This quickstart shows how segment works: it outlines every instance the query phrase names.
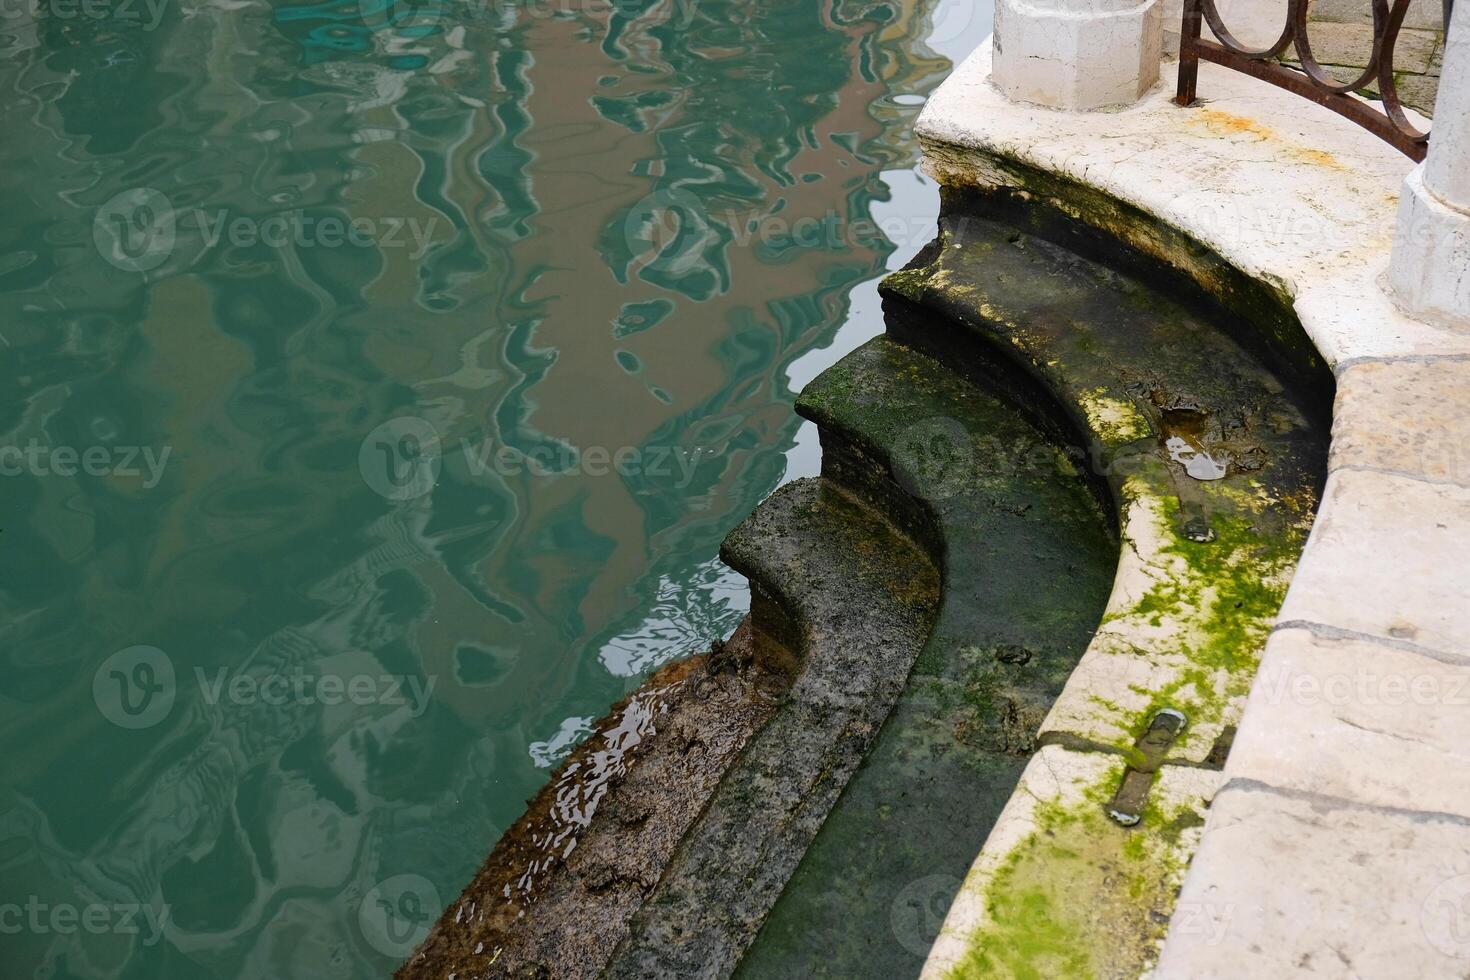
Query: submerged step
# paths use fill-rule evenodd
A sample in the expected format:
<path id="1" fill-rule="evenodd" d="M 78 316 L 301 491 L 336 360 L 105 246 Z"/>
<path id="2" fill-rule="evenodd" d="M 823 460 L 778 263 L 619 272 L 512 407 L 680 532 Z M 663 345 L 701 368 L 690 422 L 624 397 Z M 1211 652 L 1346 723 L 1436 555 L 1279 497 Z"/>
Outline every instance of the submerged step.
<path id="1" fill-rule="evenodd" d="M 825 479 L 798 480 L 775 491 L 726 541 L 721 555 L 779 608 L 778 631 L 795 630 L 800 670 L 788 696 L 769 723 L 753 737 L 722 780 L 704 814 L 680 844 L 653 894 L 640 909 L 603 975 L 612 978 L 728 976 L 734 970 L 898 698 L 933 622 L 938 577 L 924 552 L 879 513 Z"/>
<path id="2" fill-rule="evenodd" d="M 753 978 L 896 978 L 918 976 L 942 915 L 1034 751 L 1041 721 L 1092 636 L 1103 612 L 1118 553 L 1110 518 L 1063 448 L 1013 403 L 963 378 L 930 357 L 880 337 L 844 358 L 806 387 L 797 410 L 821 426 L 824 476 L 906 517 L 937 554 L 942 580 L 940 614 L 902 696 L 861 768 L 833 810 L 736 975 Z"/>

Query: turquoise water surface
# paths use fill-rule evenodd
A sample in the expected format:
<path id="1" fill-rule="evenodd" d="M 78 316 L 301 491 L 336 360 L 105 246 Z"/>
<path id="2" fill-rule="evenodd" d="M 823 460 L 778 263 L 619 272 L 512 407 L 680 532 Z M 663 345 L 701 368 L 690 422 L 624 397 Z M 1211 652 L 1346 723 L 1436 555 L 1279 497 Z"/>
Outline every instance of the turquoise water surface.
<path id="1" fill-rule="evenodd" d="M 744 583 L 716 560 L 719 539 L 781 480 L 817 470 L 816 440 L 791 412 L 792 391 L 880 326 L 874 282 L 931 238 L 937 200 L 920 176 L 910 128 L 923 96 L 988 29 L 989 7 L 964 3 L 687 0 L 264 3 L 260 0 L 11 0 L 0 14 L 4 122 L 0 153 L 0 647 L 7 682 L 0 692 L 0 976 L 65 978 L 382 977 L 392 971 L 591 722 L 656 666 L 729 633 L 746 610 Z"/>

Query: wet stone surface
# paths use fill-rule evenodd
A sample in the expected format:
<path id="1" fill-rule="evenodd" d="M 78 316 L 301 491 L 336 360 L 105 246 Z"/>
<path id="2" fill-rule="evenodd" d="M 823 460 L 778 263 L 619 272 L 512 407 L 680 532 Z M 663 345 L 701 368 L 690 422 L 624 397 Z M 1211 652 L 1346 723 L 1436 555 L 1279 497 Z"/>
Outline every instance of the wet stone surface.
<path id="1" fill-rule="evenodd" d="M 783 486 L 725 541 L 723 558 L 752 581 L 752 616 L 741 648 L 746 675 L 707 671 L 694 690 L 752 677 L 750 691 L 731 691 L 744 729 L 688 773 L 685 791 L 655 784 L 648 795 L 617 785 L 550 883 L 566 899 L 506 925 L 507 950 L 545 943 L 523 962 L 558 977 L 917 977 L 946 916 L 966 901 L 994 919 L 971 927 L 954 965 L 924 976 L 1136 975 L 1152 958 L 1261 649 L 1311 522 L 1323 476 L 1326 410 L 1313 395 L 1287 386 L 1236 337 L 1245 329 L 1039 235 L 980 218 L 951 193 L 939 240 L 885 286 L 889 333 L 849 355 L 807 387 L 797 407 L 822 431 L 823 476 Z M 974 856 L 1021 796 L 1036 800 L 1024 833 L 973 878 Z M 686 759 L 702 741 L 697 714 L 660 728 L 653 749 Z M 1065 772 L 1071 789 L 1044 802 L 1025 781 Z M 471 936 L 455 921 L 429 941 L 463 953 Z M 775 687 L 759 673 L 795 677 L 777 708 Z M 678 801 L 664 822 L 660 792 Z"/>
<path id="2" fill-rule="evenodd" d="M 603 976 L 617 978 L 728 976 L 734 971 L 895 704 L 934 621 L 938 578 L 926 555 L 878 512 L 824 479 L 794 481 L 777 491 L 725 541 L 722 557 L 770 593 L 801 628 L 801 670 L 785 702 L 724 777 L 707 810 L 671 859 L 655 892 L 636 915 Z"/>
<path id="3" fill-rule="evenodd" d="M 450 905 L 426 942 L 397 973 L 398 980 L 442 980 L 446 977 L 505 977 L 570 980 L 596 977 L 627 929 L 627 921 L 652 890 L 673 849 L 701 812 L 721 776 L 750 736 L 770 719 L 792 678 L 763 668 L 747 625 L 710 653 L 682 660 L 659 671 L 597 724 L 595 732 L 557 769 L 548 786 L 529 802 L 525 815 L 508 830 L 464 893 Z"/>
<path id="4" fill-rule="evenodd" d="M 939 533 L 943 595 L 939 617 L 904 692 L 872 750 L 814 842 L 737 975 L 741 977 L 915 977 L 950 901 L 1035 747 L 1043 719 L 1102 616 L 1118 553 L 1108 517 L 1059 444 L 1004 396 L 972 384 L 936 361 L 882 337 L 851 354 L 807 387 L 797 406 L 824 431 L 824 475 L 868 492 L 902 481 Z"/>

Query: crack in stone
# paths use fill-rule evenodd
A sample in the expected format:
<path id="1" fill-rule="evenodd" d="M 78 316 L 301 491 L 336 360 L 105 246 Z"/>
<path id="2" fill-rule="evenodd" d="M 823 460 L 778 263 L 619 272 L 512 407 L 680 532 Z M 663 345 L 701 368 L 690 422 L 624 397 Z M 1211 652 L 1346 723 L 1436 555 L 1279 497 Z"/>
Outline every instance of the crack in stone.
<path id="1" fill-rule="evenodd" d="M 1308 803 L 1314 807 L 1329 810 L 1355 810 L 1405 818 L 1417 823 L 1445 823 L 1470 828 L 1470 817 L 1441 811 L 1429 811 L 1367 803 L 1322 793 L 1280 787 L 1253 778 L 1237 777 L 1226 781 L 1215 796 L 1217 800 L 1230 791 L 1271 794 Z"/>
<path id="2" fill-rule="evenodd" d="M 1290 620 L 1277 623 L 1272 629 L 1272 633 L 1300 630 L 1324 639 L 1374 643 L 1429 659 L 1448 666 L 1470 667 L 1470 656 L 1441 650 L 1397 638 L 1362 632 L 1306 620 Z"/>

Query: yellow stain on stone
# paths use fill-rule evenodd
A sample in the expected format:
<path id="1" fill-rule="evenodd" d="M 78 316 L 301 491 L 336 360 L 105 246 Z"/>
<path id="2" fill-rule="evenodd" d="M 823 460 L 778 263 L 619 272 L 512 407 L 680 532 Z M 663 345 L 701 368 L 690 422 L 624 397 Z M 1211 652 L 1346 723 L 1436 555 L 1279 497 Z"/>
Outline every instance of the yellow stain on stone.
<path id="1" fill-rule="evenodd" d="M 1270 127 L 1248 118 L 1219 110 L 1205 108 L 1196 110 L 1190 118 L 1191 123 L 1202 126 L 1215 134 L 1224 136 L 1243 135 L 1256 136 L 1259 140 L 1281 143 L 1290 154 L 1302 163 L 1334 170 L 1346 170 L 1345 166 L 1332 155 L 1324 151 L 1301 146 L 1286 138 Z"/>
<path id="2" fill-rule="evenodd" d="M 1131 402 L 1108 396 L 1105 388 L 1100 387 L 1081 393 L 1080 398 L 1092 429 L 1108 445 L 1121 445 L 1150 436 L 1152 432 L 1149 422 Z"/>

